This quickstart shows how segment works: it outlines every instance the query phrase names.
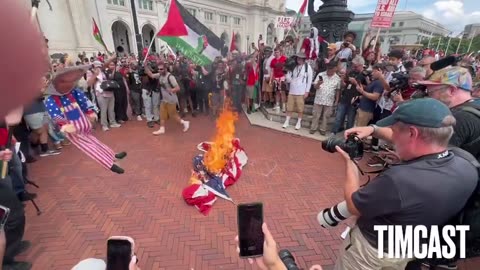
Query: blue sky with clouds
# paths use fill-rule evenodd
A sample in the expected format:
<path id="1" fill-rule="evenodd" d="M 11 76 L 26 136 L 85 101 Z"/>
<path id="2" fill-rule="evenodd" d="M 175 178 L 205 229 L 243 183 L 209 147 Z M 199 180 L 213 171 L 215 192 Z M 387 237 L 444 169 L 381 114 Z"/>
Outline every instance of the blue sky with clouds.
<path id="1" fill-rule="evenodd" d="M 473 23 L 480 23 L 480 0 L 400 0 L 396 10 L 407 10 L 414 11 L 439 22 L 454 32 L 461 32 L 466 24 Z M 374 12 L 378 0 L 348 0 L 348 5 L 351 10 L 356 13 L 370 13 Z M 303 0 L 286 0 L 286 5 L 288 9 L 298 10 Z M 315 3 L 316 9 L 323 3 L 319 0 L 316 0 Z"/>

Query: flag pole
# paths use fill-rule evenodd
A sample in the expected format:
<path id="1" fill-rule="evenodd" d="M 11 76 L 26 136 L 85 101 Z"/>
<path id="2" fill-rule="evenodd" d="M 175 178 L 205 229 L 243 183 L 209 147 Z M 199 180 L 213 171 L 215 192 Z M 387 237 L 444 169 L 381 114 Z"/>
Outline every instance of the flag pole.
<path id="1" fill-rule="evenodd" d="M 462 38 L 461 38 L 458 45 L 456 51 L 456 53 L 457 55 L 460 48 L 460 46 L 462 42 Z"/>
<path id="2" fill-rule="evenodd" d="M 150 45 L 149 45 L 147 53 L 143 61 L 143 65 L 145 65 L 147 59 L 150 52 L 152 46 L 155 40 L 155 37 L 153 37 L 151 43 L 150 41 Z"/>
<path id="3" fill-rule="evenodd" d="M 470 42 L 466 53 L 469 53 L 470 50 L 474 39 L 477 31 L 476 30 L 478 29 L 475 29 L 474 33 Z"/>
<path id="4" fill-rule="evenodd" d="M 439 42 L 438 40 L 437 46 L 435 51 L 437 52 L 439 50 L 440 44 L 442 40 L 442 37 L 439 37 Z"/>
<path id="5" fill-rule="evenodd" d="M 379 28 L 378 28 L 375 39 L 375 42 L 373 46 L 373 51 L 375 51 L 378 40 L 380 33 L 381 29 Z"/>
<path id="6" fill-rule="evenodd" d="M 445 56 L 448 55 L 449 46 L 451 41 L 451 36 L 449 36 L 449 39 L 447 43 L 447 47 L 445 52 Z"/>

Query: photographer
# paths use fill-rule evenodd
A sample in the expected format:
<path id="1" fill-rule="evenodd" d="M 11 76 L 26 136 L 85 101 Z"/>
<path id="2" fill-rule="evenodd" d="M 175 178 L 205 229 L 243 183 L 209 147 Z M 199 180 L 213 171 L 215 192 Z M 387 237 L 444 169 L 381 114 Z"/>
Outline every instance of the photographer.
<path id="1" fill-rule="evenodd" d="M 373 118 L 373 114 L 375 107 L 376 103 L 379 99 L 384 91 L 383 82 L 385 80 L 383 76 L 384 68 L 384 64 L 374 64 L 371 74 L 372 80 L 365 89 L 361 83 L 357 84 L 357 91 L 361 94 L 359 106 L 357 113 L 357 117 L 356 126 L 367 126 Z"/>
<path id="2" fill-rule="evenodd" d="M 403 269 L 414 258 L 392 259 L 385 253 L 384 258 L 378 258 L 378 233 L 373 229 L 375 225 L 425 226 L 442 225 L 461 210 L 476 187 L 478 180 L 476 168 L 466 160 L 453 154 L 447 150 L 449 140 L 453 133 L 455 120 L 447 106 L 436 100 L 429 98 L 424 98 L 402 103 L 392 115 L 378 122 L 378 126 L 358 127 L 345 131 L 345 137 L 355 134 L 360 140 L 371 135 L 392 142 L 402 163 L 394 165 L 380 174 L 367 185 L 361 188 L 358 167 L 338 145 L 336 149 L 343 157 L 346 164 L 346 181 L 344 191 L 348 212 L 358 217 L 357 223 L 345 240 L 345 246 L 335 266 L 335 270 L 366 269 L 381 269 L 386 266 L 395 269 Z M 384 247 L 388 248 L 388 242 L 384 234 Z M 437 210 L 432 212 L 432 206 Z"/>
<path id="3" fill-rule="evenodd" d="M 336 47 L 336 57 L 335 61 L 340 62 L 340 69 L 345 68 L 347 68 L 347 62 L 351 61 L 355 56 L 356 48 L 353 44 L 356 38 L 356 33 L 351 31 L 347 31 L 344 35 L 344 40 L 339 42 L 335 43 Z"/>
<path id="4" fill-rule="evenodd" d="M 394 92 L 391 96 L 393 101 L 396 103 L 392 109 L 393 112 L 398 106 L 398 104 L 402 103 L 402 102 L 410 100 L 412 97 L 418 90 L 418 89 L 414 87 L 419 83 L 417 82 L 424 80 L 427 74 L 425 69 L 421 67 L 415 67 L 410 70 L 409 75 L 408 82 L 408 86 L 406 89 Z"/>
<path id="5" fill-rule="evenodd" d="M 352 61 L 352 71 L 347 74 L 342 82 L 342 91 L 339 103 L 337 109 L 336 117 L 334 125 L 332 132 L 336 134 L 344 129 L 345 118 L 347 118 L 347 129 L 353 127 L 355 119 L 356 111 L 358 104 L 359 93 L 357 90 L 357 86 L 359 82 L 362 86 L 366 87 L 367 83 L 365 75 L 363 74 L 365 62 L 361 56 L 356 56 Z"/>
<path id="6" fill-rule="evenodd" d="M 138 68 L 138 64 L 135 62 L 130 62 L 130 69 L 127 75 L 127 79 L 129 88 L 130 95 L 129 100 L 132 111 L 132 115 L 136 117 L 138 121 L 142 121 L 142 84 Z"/>
<path id="7" fill-rule="evenodd" d="M 427 92 L 429 97 L 439 100 L 449 107 L 457 121 L 457 123 L 454 128 L 454 133 L 450 141 L 451 145 L 459 147 L 467 151 L 480 160 L 480 118 L 478 114 L 480 111 L 480 107 L 472 96 L 472 79 L 471 75 L 467 69 L 460 67 L 449 67 L 437 71 L 430 77 L 428 81 L 422 81 L 418 83 L 427 86 Z"/>
<path id="8" fill-rule="evenodd" d="M 155 76 L 158 76 L 158 67 L 156 63 L 152 62 L 148 62 L 144 69 L 142 76 L 142 96 L 145 113 L 146 115 L 147 125 L 149 128 L 153 128 L 155 124 L 160 124 L 160 115 L 159 108 L 161 96 L 160 90 L 158 86 L 159 82 Z M 150 72 L 146 73 L 148 69 Z M 151 73 L 152 76 L 148 75 Z"/>

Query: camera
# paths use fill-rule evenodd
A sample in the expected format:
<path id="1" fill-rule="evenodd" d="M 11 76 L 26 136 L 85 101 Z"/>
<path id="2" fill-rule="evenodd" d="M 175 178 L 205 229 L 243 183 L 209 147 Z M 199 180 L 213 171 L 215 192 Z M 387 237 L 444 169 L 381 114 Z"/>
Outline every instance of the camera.
<path id="1" fill-rule="evenodd" d="M 338 146 L 343 150 L 348 153 L 351 159 L 361 159 L 363 156 L 364 150 L 363 146 L 363 142 L 354 134 L 350 134 L 345 141 L 341 138 L 337 137 L 332 137 L 322 142 L 322 149 L 326 151 L 331 153 L 335 153 L 336 151 L 335 147 Z"/>
<path id="2" fill-rule="evenodd" d="M 293 72 L 297 64 L 296 60 L 297 58 L 296 56 L 292 56 L 288 58 L 284 65 L 284 71 L 287 72 Z"/>
<path id="3" fill-rule="evenodd" d="M 424 85 L 418 84 L 416 83 L 411 86 L 415 89 L 415 91 L 410 98 L 414 99 L 423 98 L 428 96 L 427 89 L 428 88 Z"/>
<path id="4" fill-rule="evenodd" d="M 324 228 L 329 228 L 337 226 L 340 222 L 348 218 L 353 215 L 348 211 L 347 203 L 343 201 L 335 205 L 330 208 L 327 208 L 322 211 L 317 215 L 317 219 L 320 225 Z"/>
<path id="5" fill-rule="evenodd" d="M 393 93 L 401 93 L 409 88 L 409 75 L 405 73 L 395 73 L 391 75 L 393 77 L 389 84 L 391 90 L 386 97 L 390 98 L 391 97 Z"/>
<path id="6" fill-rule="evenodd" d="M 297 265 L 295 261 L 294 257 L 291 253 L 291 252 L 285 249 L 279 251 L 279 256 L 284 265 L 286 266 L 287 270 L 298 270 L 300 269 Z"/>
<path id="7" fill-rule="evenodd" d="M 347 48 L 350 46 L 350 43 L 348 42 L 344 42 L 343 45 L 346 49 Z"/>

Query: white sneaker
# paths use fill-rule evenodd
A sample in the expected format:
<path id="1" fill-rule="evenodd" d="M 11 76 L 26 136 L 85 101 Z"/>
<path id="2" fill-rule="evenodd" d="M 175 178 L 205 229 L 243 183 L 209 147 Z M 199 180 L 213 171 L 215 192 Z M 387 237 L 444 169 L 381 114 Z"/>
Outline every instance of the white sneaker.
<path id="1" fill-rule="evenodd" d="M 296 130 L 299 130 L 301 127 L 301 121 L 298 121 L 295 127 Z"/>
<path id="2" fill-rule="evenodd" d="M 138 121 L 142 121 L 143 120 L 141 116 L 139 115 L 138 114 L 137 119 Z"/>
<path id="3" fill-rule="evenodd" d="M 188 121 L 184 121 L 183 123 L 184 129 L 183 127 L 183 132 L 187 132 L 189 128 L 190 122 Z"/>
<path id="4" fill-rule="evenodd" d="M 121 127 L 121 125 L 117 123 L 113 124 L 111 124 L 110 127 L 113 128 L 117 128 Z"/>
<path id="5" fill-rule="evenodd" d="M 109 131 L 110 130 L 109 127 L 105 126 L 102 126 L 102 130 L 105 131 Z"/>
<path id="6" fill-rule="evenodd" d="M 160 135 L 165 133 L 165 129 L 164 127 L 160 127 L 159 130 L 153 132 L 152 134 L 155 135 Z"/>
<path id="7" fill-rule="evenodd" d="M 289 120 L 286 120 L 283 125 L 284 130 L 285 129 L 288 128 L 289 124 Z"/>

